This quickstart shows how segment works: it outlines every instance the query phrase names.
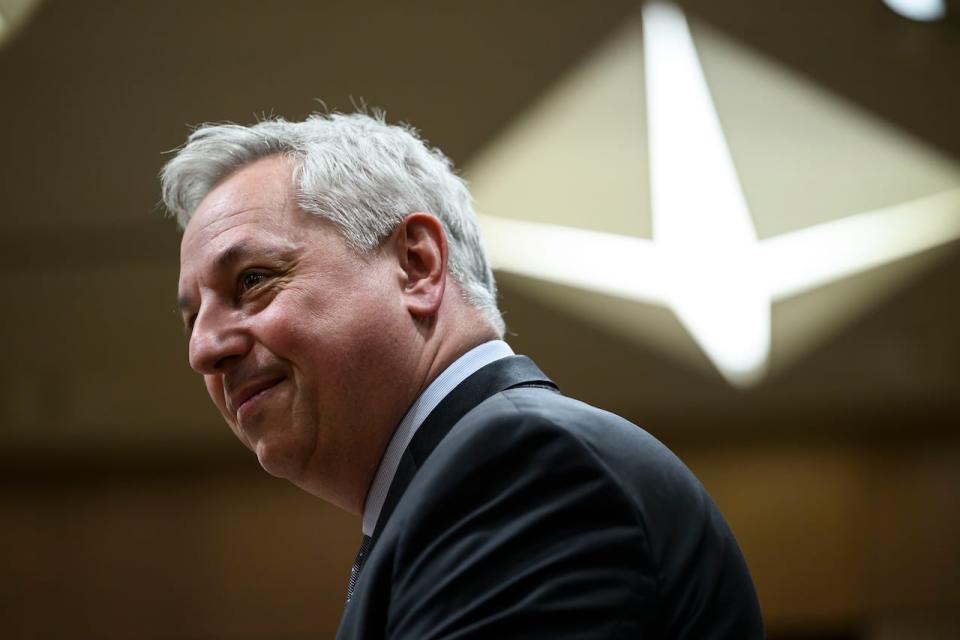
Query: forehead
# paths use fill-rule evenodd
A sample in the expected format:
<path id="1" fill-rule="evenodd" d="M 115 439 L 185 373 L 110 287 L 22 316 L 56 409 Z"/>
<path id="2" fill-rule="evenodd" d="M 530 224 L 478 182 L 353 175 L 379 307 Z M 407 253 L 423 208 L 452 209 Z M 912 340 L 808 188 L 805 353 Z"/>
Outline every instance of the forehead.
<path id="1" fill-rule="evenodd" d="M 181 244 L 181 268 L 228 240 L 229 236 L 248 234 L 265 239 L 270 236 L 284 237 L 297 233 L 305 222 L 297 209 L 292 184 L 292 167 L 289 160 L 281 156 L 269 156 L 239 169 L 220 181 L 201 201 L 185 229 Z"/>

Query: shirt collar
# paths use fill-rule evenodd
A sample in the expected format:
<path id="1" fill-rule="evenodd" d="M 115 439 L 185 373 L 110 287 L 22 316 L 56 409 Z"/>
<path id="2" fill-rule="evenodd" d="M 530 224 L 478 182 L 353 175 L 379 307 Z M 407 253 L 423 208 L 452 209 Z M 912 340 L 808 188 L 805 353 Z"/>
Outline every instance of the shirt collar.
<path id="1" fill-rule="evenodd" d="M 372 535 L 391 484 L 403 454 L 418 429 L 437 405 L 460 383 L 481 368 L 492 362 L 515 354 L 507 343 L 501 340 L 492 340 L 476 347 L 461 356 L 436 377 L 427 388 L 413 403 L 395 430 L 381 460 L 367 495 L 363 513 L 362 530 L 365 535 Z"/>

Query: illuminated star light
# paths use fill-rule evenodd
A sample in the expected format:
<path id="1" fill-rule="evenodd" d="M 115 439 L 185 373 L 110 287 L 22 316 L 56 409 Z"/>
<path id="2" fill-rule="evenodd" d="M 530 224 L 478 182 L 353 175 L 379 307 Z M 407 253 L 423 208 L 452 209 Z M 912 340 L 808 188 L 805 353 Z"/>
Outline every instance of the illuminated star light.
<path id="1" fill-rule="evenodd" d="M 762 378 L 770 361 L 772 303 L 960 238 L 960 188 L 903 204 L 866 212 L 762 240 L 757 235 L 683 13 L 671 4 L 656 2 L 645 5 L 643 15 L 653 240 L 489 216 L 479 216 L 494 266 L 500 270 L 670 308 L 719 372 L 735 386 L 750 386 Z"/>

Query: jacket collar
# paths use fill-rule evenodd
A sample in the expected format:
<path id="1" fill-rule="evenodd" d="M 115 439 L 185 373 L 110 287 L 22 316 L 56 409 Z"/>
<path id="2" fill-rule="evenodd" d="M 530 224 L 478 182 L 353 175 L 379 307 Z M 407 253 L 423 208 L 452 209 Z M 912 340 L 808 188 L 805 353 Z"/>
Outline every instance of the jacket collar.
<path id="1" fill-rule="evenodd" d="M 557 390 L 557 386 L 528 358 L 523 356 L 511 356 L 489 363 L 467 378 L 451 391 L 434 409 L 419 428 L 404 453 L 389 489 L 372 536 L 373 544 L 377 540 L 390 516 L 416 473 L 439 443 L 447 434 L 470 410 L 495 394 L 511 388 L 526 386 L 541 386 Z"/>

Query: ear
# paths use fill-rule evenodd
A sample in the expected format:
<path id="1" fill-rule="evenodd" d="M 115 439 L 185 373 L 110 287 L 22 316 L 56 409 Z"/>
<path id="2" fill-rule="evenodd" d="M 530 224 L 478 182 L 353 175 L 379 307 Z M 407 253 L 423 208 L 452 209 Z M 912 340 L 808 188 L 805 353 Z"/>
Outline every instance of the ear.
<path id="1" fill-rule="evenodd" d="M 413 316 L 432 317 L 438 313 L 445 289 L 447 270 L 447 244 L 442 225 L 436 217 L 427 213 L 417 212 L 406 215 L 397 230 L 398 255 L 402 281 L 403 295 L 407 309 Z"/>

